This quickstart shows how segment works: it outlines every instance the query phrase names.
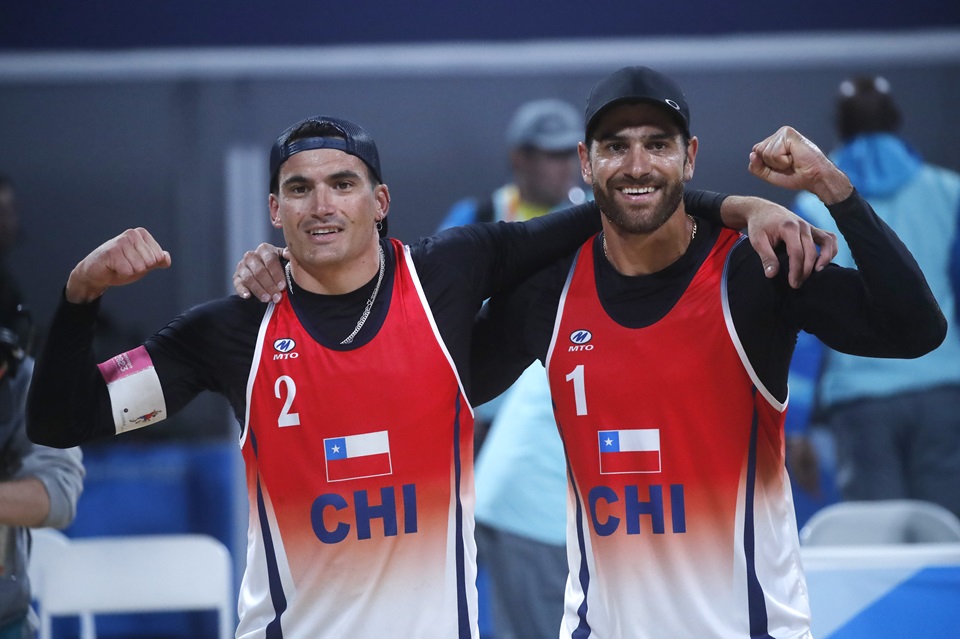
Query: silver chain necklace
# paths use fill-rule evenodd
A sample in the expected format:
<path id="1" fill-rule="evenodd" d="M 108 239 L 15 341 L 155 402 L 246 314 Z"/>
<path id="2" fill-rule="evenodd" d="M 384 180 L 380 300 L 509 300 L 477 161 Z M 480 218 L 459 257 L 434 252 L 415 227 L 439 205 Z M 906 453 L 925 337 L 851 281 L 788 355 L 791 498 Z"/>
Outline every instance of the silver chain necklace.
<path id="1" fill-rule="evenodd" d="M 339 343 L 342 345 L 350 344 L 362 328 L 369 316 L 379 291 L 384 276 L 385 268 L 385 254 L 381 245 L 379 248 L 379 261 L 378 278 L 374 289 L 370 297 L 367 301 L 364 309 L 356 326 L 349 336 Z M 291 271 L 291 265 L 289 261 L 285 267 L 285 273 L 287 284 L 287 289 L 292 296 L 293 290 Z"/>
<path id="2" fill-rule="evenodd" d="M 697 232 L 697 219 L 687 213 L 687 217 L 693 222 L 692 231 L 690 237 L 691 242 L 695 239 Z M 609 260 L 609 256 L 608 255 L 606 237 L 604 233 L 601 233 L 602 245 L 603 252 L 605 257 Z"/>

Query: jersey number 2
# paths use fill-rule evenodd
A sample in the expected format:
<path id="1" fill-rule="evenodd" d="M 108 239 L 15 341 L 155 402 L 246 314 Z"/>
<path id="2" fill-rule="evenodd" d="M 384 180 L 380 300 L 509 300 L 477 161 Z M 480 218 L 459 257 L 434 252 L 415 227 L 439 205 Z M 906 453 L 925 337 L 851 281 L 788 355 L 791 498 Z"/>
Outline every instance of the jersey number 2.
<path id="1" fill-rule="evenodd" d="M 276 379 L 275 388 L 275 398 L 281 399 L 281 386 L 286 387 L 286 397 L 278 419 L 278 427 L 295 426 L 301 424 L 298 412 L 290 412 L 296 393 L 296 387 L 295 383 L 291 377 L 284 375 Z"/>

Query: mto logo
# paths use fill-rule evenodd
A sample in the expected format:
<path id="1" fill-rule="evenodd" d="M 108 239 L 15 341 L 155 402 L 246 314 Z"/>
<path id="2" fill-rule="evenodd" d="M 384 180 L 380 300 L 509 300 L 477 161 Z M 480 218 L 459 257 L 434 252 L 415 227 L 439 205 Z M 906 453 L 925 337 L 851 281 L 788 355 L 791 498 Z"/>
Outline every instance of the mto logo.
<path id="1" fill-rule="evenodd" d="M 274 341 L 273 346 L 276 351 L 280 353 L 288 353 L 293 350 L 297 346 L 294 340 L 290 338 L 282 338 Z"/>
<path id="2" fill-rule="evenodd" d="M 592 334 L 590 331 L 583 329 L 578 329 L 570 334 L 570 341 L 576 344 L 585 344 L 589 342 L 592 338 Z"/>

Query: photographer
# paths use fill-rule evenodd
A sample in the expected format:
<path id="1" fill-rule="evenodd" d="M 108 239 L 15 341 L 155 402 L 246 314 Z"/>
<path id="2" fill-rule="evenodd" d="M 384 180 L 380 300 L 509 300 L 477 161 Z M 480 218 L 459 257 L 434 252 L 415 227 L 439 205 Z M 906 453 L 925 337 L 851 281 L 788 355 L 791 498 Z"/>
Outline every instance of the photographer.
<path id="1" fill-rule="evenodd" d="M 11 318 L 9 313 L 0 313 L 0 639 L 22 639 L 34 636 L 28 618 L 31 597 L 26 565 L 29 554 L 29 527 L 67 527 L 75 516 L 77 501 L 82 490 L 84 472 L 80 448 L 60 450 L 32 444 L 26 437 L 24 408 L 34 360 L 27 354 L 32 328 L 29 317 L 22 307 L 18 307 Z"/>

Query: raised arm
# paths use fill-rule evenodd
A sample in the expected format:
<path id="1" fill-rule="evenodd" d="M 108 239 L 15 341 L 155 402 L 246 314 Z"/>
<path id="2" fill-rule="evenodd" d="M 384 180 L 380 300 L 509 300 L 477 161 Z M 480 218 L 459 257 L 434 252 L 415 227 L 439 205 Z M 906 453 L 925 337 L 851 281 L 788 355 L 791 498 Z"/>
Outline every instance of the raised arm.
<path id="1" fill-rule="evenodd" d="M 100 296 L 110 287 L 121 286 L 137 281 L 153 270 L 167 267 L 171 264 L 170 256 L 145 229 L 139 228 L 125 231 L 93 250 L 72 270 L 50 327 L 44 349 L 37 361 L 27 403 L 27 434 L 35 443 L 58 448 L 68 448 L 90 439 L 115 434 L 107 389 L 95 361 L 93 345 Z M 151 384 L 153 392 L 159 391 L 158 384 Z"/>
<path id="2" fill-rule="evenodd" d="M 821 277 L 813 278 L 792 300 L 800 327 L 814 334 L 834 349 L 858 355 L 885 357 L 917 357 L 937 347 L 946 335 L 946 321 L 914 258 L 896 235 L 876 214 L 867 202 L 856 193 L 848 178 L 811 142 L 790 127 L 785 127 L 754 147 L 750 160 L 750 171 L 768 182 L 783 187 L 810 191 L 826 205 L 848 245 L 857 265 L 857 270 L 834 267 L 824 270 Z"/>

